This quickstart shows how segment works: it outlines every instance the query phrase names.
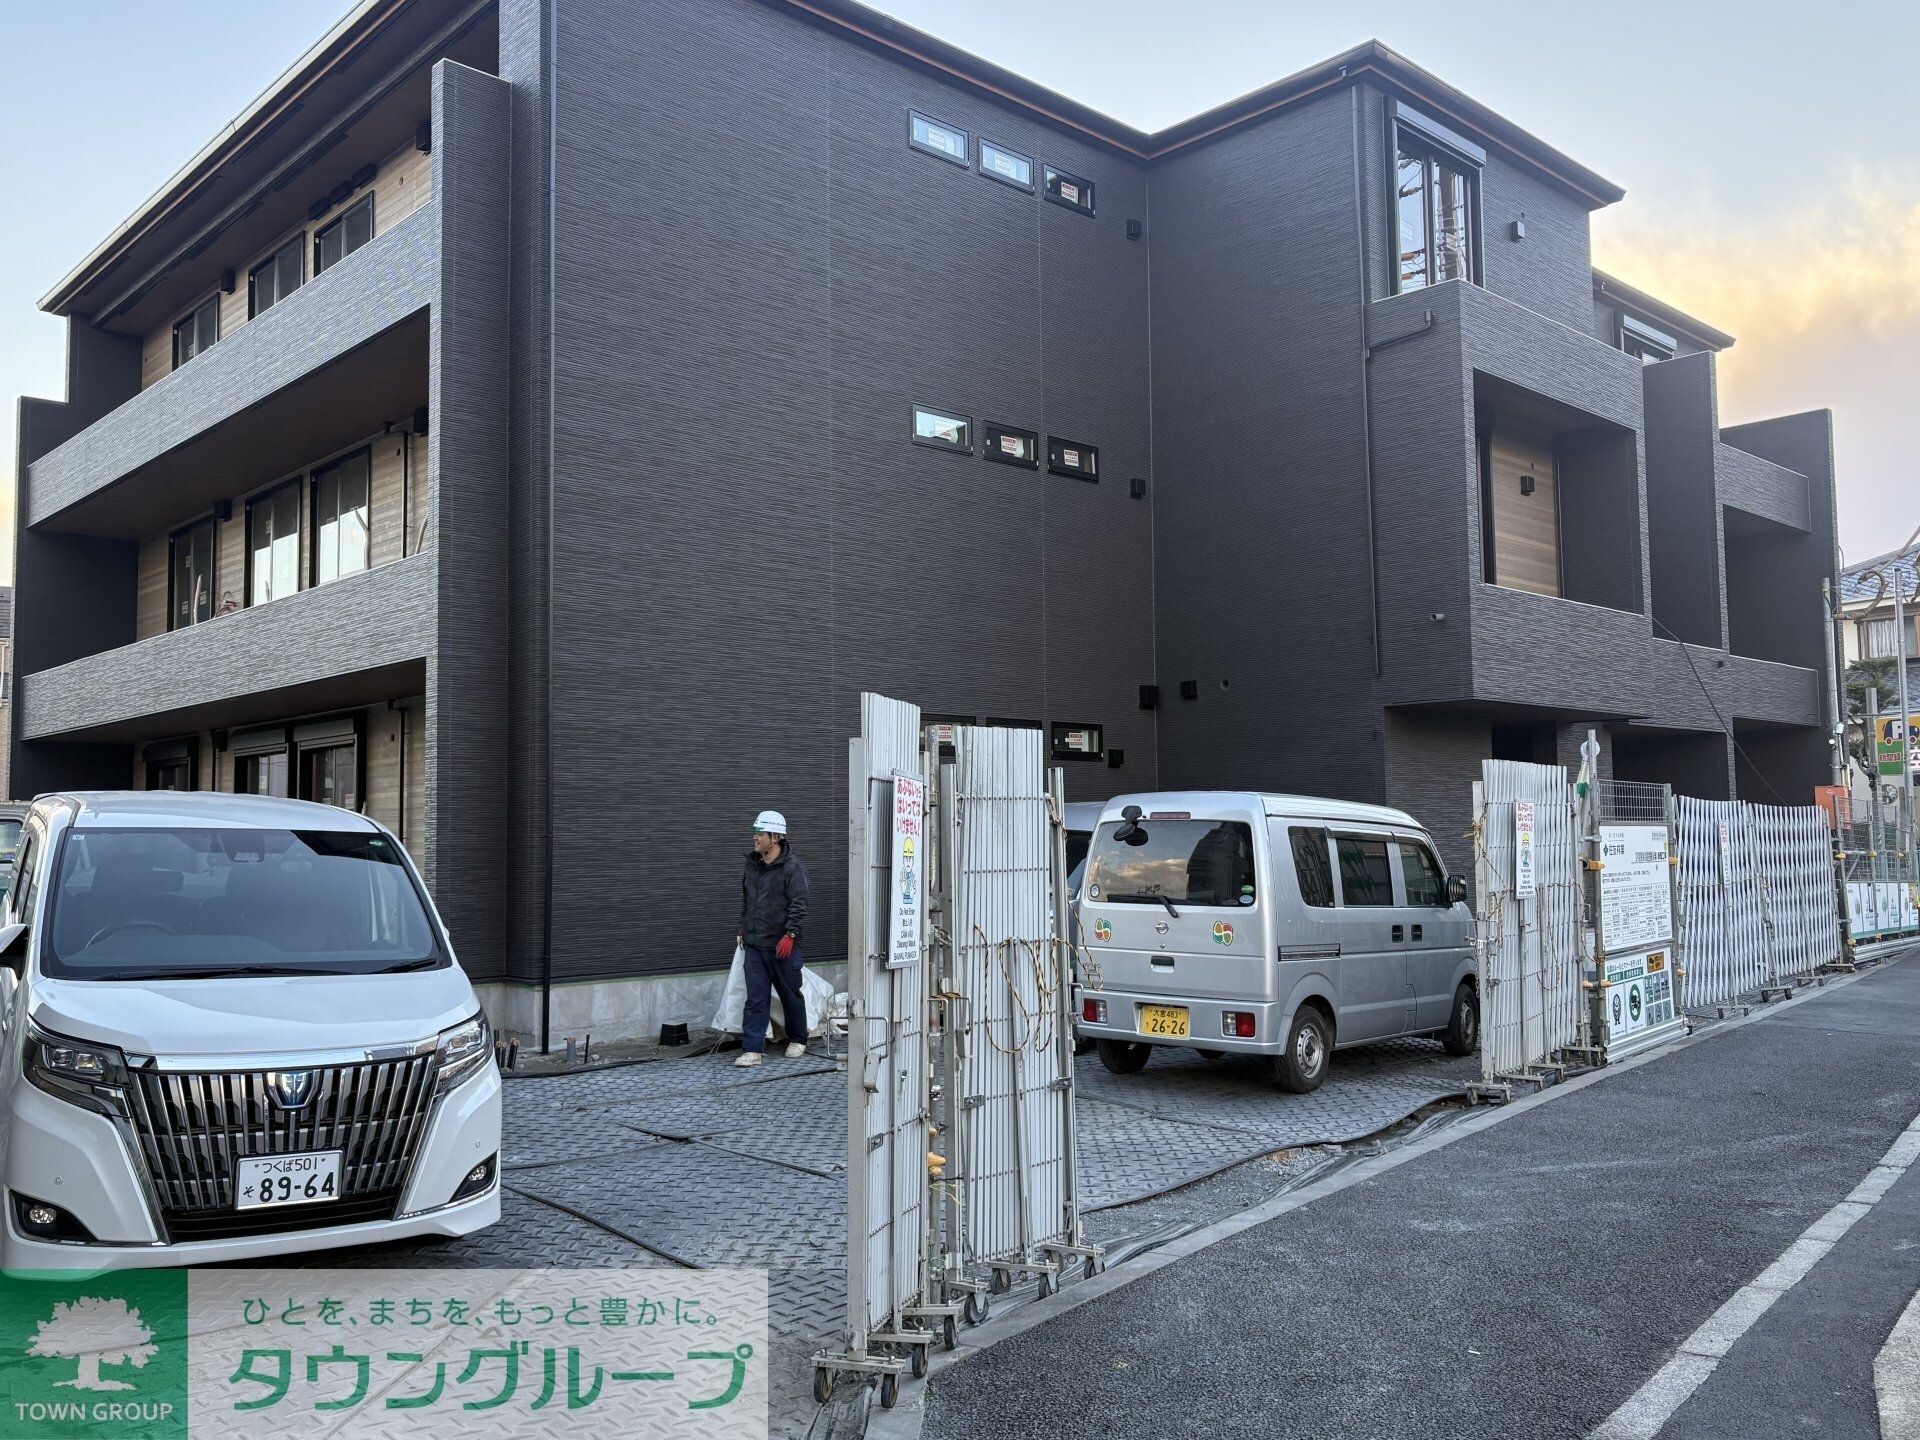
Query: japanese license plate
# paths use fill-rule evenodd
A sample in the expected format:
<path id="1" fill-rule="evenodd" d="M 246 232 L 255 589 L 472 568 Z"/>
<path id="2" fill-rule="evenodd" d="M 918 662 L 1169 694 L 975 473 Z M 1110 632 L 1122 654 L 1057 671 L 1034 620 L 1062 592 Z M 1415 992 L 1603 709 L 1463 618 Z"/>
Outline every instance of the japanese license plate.
<path id="1" fill-rule="evenodd" d="M 236 1175 L 236 1208 L 242 1210 L 275 1206 L 328 1202 L 341 1198 L 341 1151 L 335 1151 L 239 1158 Z"/>
<path id="2" fill-rule="evenodd" d="M 1141 1005 L 1141 1033 L 1176 1038 L 1187 1038 L 1189 1034 L 1189 1012 L 1186 1007 L 1151 1005 Z"/>

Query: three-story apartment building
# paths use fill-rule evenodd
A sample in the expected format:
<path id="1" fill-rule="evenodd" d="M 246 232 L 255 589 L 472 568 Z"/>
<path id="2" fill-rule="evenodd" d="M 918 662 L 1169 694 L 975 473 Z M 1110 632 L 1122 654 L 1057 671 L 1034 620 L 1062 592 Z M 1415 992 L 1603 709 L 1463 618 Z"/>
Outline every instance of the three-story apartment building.
<path id="1" fill-rule="evenodd" d="M 747 820 L 769 804 L 786 810 L 819 889 L 806 944 L 816 960 L 838 958 L 846 748 L 864 688 L 916 699 L 931 716 L 1042 726 L 1077 799 L 1172 785 L 1284 788 L 1407 804 L 1464 862 L 1468 786 L 1485 756 L 1568 759 L 1591 726 L 1608 772 L 1706 795 L 1801 799 L 1824 774 L 1819 580 L 1834 574 L 1832 442 L 1825 412 L 1721 428 L 1713 356 L 1732 339 L 1591 268 L 1587 219 L 1620 189 L 1381 45 L 1368 44 L 1161 133 L 1140 132 L 846 0 L 366 0 L 45 299 L 71 329 L 67 399 L 22 402 L 16 790 L 103 784 L 254 789 L 343 802 L 388 820 L 422 859 L 466 961 L 514 1029 L 607 1033 L 700 1014 L 697 987 L 664 983 L 725 961 Z"/>

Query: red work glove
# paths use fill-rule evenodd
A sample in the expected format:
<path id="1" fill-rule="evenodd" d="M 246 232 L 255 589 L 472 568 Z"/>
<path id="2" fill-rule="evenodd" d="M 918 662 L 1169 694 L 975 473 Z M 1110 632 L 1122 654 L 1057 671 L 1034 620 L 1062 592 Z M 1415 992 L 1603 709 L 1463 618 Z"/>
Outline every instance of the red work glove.
<path id="1" fill-rule="evenodd" d="M 795 946 L 795 937 L 789 934 L 782 937 L 776 947 L 776 957 L 783 961 L 791 957 Z"/>

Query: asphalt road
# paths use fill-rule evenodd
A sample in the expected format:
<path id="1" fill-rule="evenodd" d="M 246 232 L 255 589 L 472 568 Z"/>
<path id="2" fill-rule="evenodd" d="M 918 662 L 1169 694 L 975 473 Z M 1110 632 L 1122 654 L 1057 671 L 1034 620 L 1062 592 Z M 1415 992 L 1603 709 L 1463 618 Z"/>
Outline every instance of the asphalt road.
<path id="1" fill-rule="evenodd" d="M 993 1346 L 930 1380 L 924 1434 L 930 1440 L 1040 1436 L 1372 1437 L 1585 1437 L 1662 1368 L 1697 1328 L 1856 1189 L 1920 1112 L 1920 957 L 1911 957 L 1787 1009 L 1607 1078 L 1234 1236 Z M 1920 1283 L 1920 1170 L 1901 1177 L 1733 1346 L 1659 1433 L 1671 1437 L 1879 1436 L 1872 1361 Z"/>

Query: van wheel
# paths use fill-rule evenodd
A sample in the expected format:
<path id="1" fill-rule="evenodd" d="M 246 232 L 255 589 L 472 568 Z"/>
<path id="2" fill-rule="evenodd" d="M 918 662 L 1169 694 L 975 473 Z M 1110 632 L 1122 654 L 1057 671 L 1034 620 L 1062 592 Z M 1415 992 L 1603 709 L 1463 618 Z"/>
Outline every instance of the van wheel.
<path id="1" fill-rule="evenodd" d="M 1145 1043 L 1120 1041 L 1101 1038 L 1096 1041 L 1096 1046 L 1101 1063 L 1109 1072 L 1117 1074 L 1133 1074 L 1143 1069 L 1148 1062 L 1153 1047 Z"/>
<path id="2" fill-rule="evenodd" d="M 1331 1026 L 1325 1014 L 1315 1006 L 1303 1005 L 1296 1013 L 1284 1052 L 1269 1061 L 1272 1078 L 1280 1088 L 1292 1093 L 1308 1093 L 1318 1088 L 1327 1076 L 1332 1049 Z"/>
<path id="3" fill-rule="evenodd" d="M 1465 1056 L 1476 1052 L 1479 1042 L 1479 1015 L 1476 989 L 1470 982 L 1462 982 L 1456 992 L 1449 1023 L 1441 1037 L 1444 1051 L 1451 1056 Z"/>

